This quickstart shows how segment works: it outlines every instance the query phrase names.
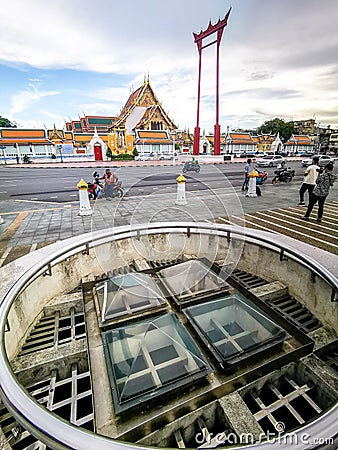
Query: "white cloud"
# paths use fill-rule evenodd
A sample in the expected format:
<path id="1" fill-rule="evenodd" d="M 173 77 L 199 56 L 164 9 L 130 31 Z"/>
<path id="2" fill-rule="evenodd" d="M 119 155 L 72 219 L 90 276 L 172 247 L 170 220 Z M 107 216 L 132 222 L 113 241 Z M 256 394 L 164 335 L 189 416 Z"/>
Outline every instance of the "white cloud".
<path id="1" fill-rule="evenodd" d="M 160 2 L 154 0 L 115 2 L 108 0 L 96 0 L 95 6 L 88 0 L 56 0 L 46 8 L 43 0 L 11 0 L 1 12 L 0 59 L 4 64 L 45 69 L 72 69 L 78 72 L 80 91 L 56 105 L 52 114 L 67 117 L 80 111 L 90 114 L 117 114 L 128 98 L 132 84 L 135 89 L 142 83 L 144 74 L 150 73 L 150 79 L 157 95 L 176 124 L 193 129 L 196 118 L 198 53 L 191 33 L 207 27 L 210 18 L 213 24 L 228 11 L 230 0 L 214 0 L 210 2 L 195 0 Z M 327 123 L 337 124 L 338 65 L 336 61 L 336 50 L 338 46 L 338 11 L 336 0 L 237 0 L 232 0 L 232 9 L 227 27 L 224 32 L 220 52 L 221 57 L 220 78 L 220 112 L 222 128 L 231 122 L 241 122 L 243 127 L 275 117 L 295 118 L 323 117 Z M 212 129 L 215 121 L 215 46 L 203 50 L 202 81 L 201 128 Z M 51 104 L 54 96 L 63 90 L 61 86 L 67 80 L 59 80 L 60 91 L 48 87 L 48 79 L 43 77 L 44 89 L 36 87 L 42 76 L 30 76 L 32 85 L 27 89 L 18 91 L 12 98 L 11 116 L 25 111 L 46 96 L 50 96 Z M 94 79 L 96 73 L 112 75 L 111 86 L 107 83 L 88 92 L 81 91 L 81 71 L 91 71 Z"/>
<path id="2" fill-rule="evenodd" d="M 30 108 L 33 104 L 38 102 L 44 97 L 48 96 L 52 96 L 60 94 L 60 92 L 54 91 L 40 91 L 34 84 L 29 84 L 27 89 L 19 91 L 12 96 L 11 102 L 11 106 L 10 115 L 13 117 L 18 113 L 26 109 Z"/>

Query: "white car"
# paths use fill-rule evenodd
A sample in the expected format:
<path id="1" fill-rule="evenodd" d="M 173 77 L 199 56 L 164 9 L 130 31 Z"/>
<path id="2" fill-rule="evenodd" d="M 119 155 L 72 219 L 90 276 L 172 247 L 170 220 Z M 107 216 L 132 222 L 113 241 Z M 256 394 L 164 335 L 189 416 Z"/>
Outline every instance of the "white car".
<path id="1" fill-rule="evenodd" d="M 256 165 L 260 167 L 270 167 L 277 166 L 280 164 L 285 163 L 285 159 L 283 156 L 279 155 L 267 155 L 257 160 Z"/>
<path id="2" fill-rule="evenodd" d="M 160 154 L 158 157 L 159 160 L 172 160 L 173 158 L 173 154 L 167 154 L 163 153 L 165 154 Z"/>
<path id="3" fill-rule="evenodd" d="M 303 159 L 301 163 L 302 165 L 302 167 L 307 167 L 312 164 L 313 157 L 314 158 L 318 158 L 319 162 L 318 161 L 318 165 L 322 167 L 331 162 L 332 163 L 334 163 L 334 160 L 329 157 L 331 156 L 325 155 L 313 155 L 313 156 L 309 158 Z"/>
<path id="4" fill-rule="evenodd" d="M 134 157 L 135 161 L 144 161 L 153 160 L 154 158 L 153 154 L 138 154 L 140 155 Z"/>

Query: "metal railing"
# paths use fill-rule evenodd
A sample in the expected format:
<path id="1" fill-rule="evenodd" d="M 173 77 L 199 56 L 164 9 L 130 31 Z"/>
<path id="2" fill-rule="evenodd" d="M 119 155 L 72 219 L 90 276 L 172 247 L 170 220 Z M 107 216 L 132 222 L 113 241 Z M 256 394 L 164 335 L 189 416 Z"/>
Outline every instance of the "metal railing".
<path id="1" fill-rule="evenodd" d="M 66 449 L 116 449 L 120 448 L 131 449 L 140 448 L 139 446 L 118 441 L 75 427 L 46 410 L 26 392 L 16 379 L 7 356 L 5 345 L 5 333 L 8 316 L 11 307 L 16 298 L 33 281 L 42 274 L 53 276 L 53 266 L 70 256 L 81 252 L 89 254 L 89 249 L 105 243 L 122 239 L 133 238 L 139 239 L 143 236 L 177 232 L 186 234 L 187 238 L 194 234 L 218 236 L 224 238 L 228 241 L 235 239 L 250 242 L 279 253 L 281 261 L 291 259 L 306 267 L 312 272 L 324 280 L 332 289 L 331 301 L 335 301 L 338 291 L 338 279 L 317 261 L 285 244 L 268 238 L 266 234 L 253 230 L 244 229 L 227 225 L 207 223 L 173 222 L 163 222 L 151 224 L 119 227 L 113 230 L 109 229 L 86 234 L 70 243 L 66 241 L 63 247 L 39 261 L 24 272 L 12 286 L 2 300 L 0 310 L 0 395 L 3 402 L 6 407 L 22 426 L 48 446 L 57 450 Z M 297 434 L 304 433 L 324 439 L 336 435 L 336 426 L 337 410 L 336 406 L 331 408 L 328 412 L 307 426 L 297 430 Z M 300 438 L 298 444 L 288 443 L 288 449 L 309 448 L 308 443 L 303 446 Z M 267 449 L 274 445 L 268 442 L 259 445 Z"/>

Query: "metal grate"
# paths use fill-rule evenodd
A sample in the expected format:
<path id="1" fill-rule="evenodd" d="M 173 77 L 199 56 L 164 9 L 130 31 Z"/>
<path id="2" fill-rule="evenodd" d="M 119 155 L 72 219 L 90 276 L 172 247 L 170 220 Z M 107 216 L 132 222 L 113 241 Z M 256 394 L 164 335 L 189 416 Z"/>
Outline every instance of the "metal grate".
<path id="1" fill-rule="evenodd" d="M 13 417 L 4 406 L 4 405 L 0 403 L 0 427 L 3 433 L 3 439 L 0 438 L 0 449 L 5 449 L 22 450 L 52 450 L 41 442 L 20 425 L 16 421 Z"/>
<path id="2" fill-rule="evenodd" d="M 83 313 L 76 313 L 74 307 L 70 311 L 70 315 L 65 317 L 59 317 L 59 313 L 57 312 L 52 316 L 42 317 L 30 333 L 30 334 L 23 346 L 19 355 L 20 356 L 38 351 L 43 349 L 61 345 L 68 342 L 80 339 L 86 336 L 85 321 L 85 317 Z"/>
<path id="3" fill-rule="evenodd" d="M 236 270 L 233 271 L 231 275 L 233 279 L 246 289 L 248 290 L 268 284 L 269 282 L 257 276 L 247 272 L 236 269 Z"/>
<path id="4" fill-rule="evenodd" d="M 107 276 L 108 278 L 113 277 L 120 275 L 124 275 L 134 271 L 136 270 L 134 263 L 132 263 L 128 266 L 124 266 L 119 268 L 117 268 L 107 272 Z"/>
<path id="5" fill-rule="evenodd" d="M 78 426 L 94 431 L 94 413 L 93 409 L 91 379 L 89 371 L 82 373 L 78 373 L 77 365 L 73 363 L 71 376 L 62 380 L 57 380 L 57 375 L 55 370 L 50 377 L 37 383 L 27 388 L 28 392 L 40 403 L 50 410 L 64 419 Z M 27 431 L 19 425 L 4 406 L 0 403 L 0 426 L 6 439 L 6 443 L 10 444 L 13 450 L 50 450 L 47 446 L 38 440 Z"/>
<path id="6" fill-rule="evenodd" d="M 21 350 L 20 355 L 22 355 L 40 350 L 46 348 L 53 347 L 55 342 L 55 338 L 56 320 L 55 316 L 50 317 L 42 317 L 39 321 L 31 331 L 29 336 L 23 346 Z"/>
<path id="7" fill-rule="evenodd" d="M 289 376 L 285 375 L 275 382 L 266 382 L 260 391 L 253 390 L 244 395 L 244 401 L 265 433 L 276 433 L 276 431 L 289 431 L 312 420 L 323 411 L 316 401 L 317 396 L 315 385 L 311 382 L 299 384 Z"/>
<path id="8" fill-rule="evenodd" d="M 170 260 L 158 260 L 150 261 L 148 262 L 151 268 L 160 268 L 169 267 L 183 262 L 184 260 L 181 258 L 176 258 L 178 259 Z"/>
<path id="9" fill-rule="evenodd" d="M 308 333 L 322 326 L 322 325 L 318 319 L 314 317 L 310 311 L 289 295 L 286 295 L 281 298 L 274 299 L 270 299 L 266 302 L 280 314 L 294 323 L 298 328 L 307 333 Z"/>
<path id="10" fill-rule="evenodd" d="M 27 388 L 28 392 L 49 410 L 75 425 L 94 431 L 94 418 L 90 372 L 88 371 L 81 373 L 78 372 L 77 364 L 72 364 L 71 376 L 62 380 L 57 380 L 57 374 L 54 370 L 49 378 L 33 385 Z"/>
<path id="11" fill-rule="evenodd" d="M 316 356 L 318 357 L 334 370 L 338 373 L 338 340 L 335 341 L 330 343 L 324 347 L 321 348 L 315 352 Z"/>
<path id="12" fill-rule="evenodd" d="M 170 422 L 163 429 L 157 430 L 136 442 L 138 444 L 150 448 L 215 448 L 225 443 L 230 433 L 234 436 L 236 435 L 224 413 L 224 410 L 217 401 L 211 403 L 185 415 L 183 419 L 179 418 Z"/>

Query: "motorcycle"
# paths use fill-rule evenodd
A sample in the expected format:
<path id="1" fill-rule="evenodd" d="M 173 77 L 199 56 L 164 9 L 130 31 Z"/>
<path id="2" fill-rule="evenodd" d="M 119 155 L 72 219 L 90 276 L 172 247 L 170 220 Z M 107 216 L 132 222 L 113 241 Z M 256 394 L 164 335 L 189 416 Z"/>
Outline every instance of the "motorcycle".
<path id="1" fill-rule="evenodd" d="M 291 182 L 295 174 L 295 170 L 293 170 L 289 167 L 290 168 L 281 168 L 274 171 L 275 176 L 272 180 L 272 184 L 276 184 L 279 182 L 284 182 L 286 183 Z"/>
<path id="2" fill-rule="evenodd" d="M 186 161 L 184 165 L 182 171 L 183 169 L 183 173 L 185 173 L 189 171 L 194 171 L 198 173 L 200 172 L 200 165 L 198 163 L 194 163 Z"/>
<path id="3" fill-rule="evenodd" d="M 262 185 L 267 179 L 267 175 L 268 175 L 266 171 L 259 171 L 258 169 L 258 176 L 256 180 L 256 184 L 258 185 Z"/>
<path id="4" fill-rule="evenodd" d="M 96 200 L 96 199 L 100 194 L 103 188 L 103 185 L 100 180 L 100 176 L 98 172 L 94 171 L 92 174 L 93 180 L 92 182 L 88 182 L 88 191 L 89 199 Z"/>
<path id="5" fill-rule="evenodd" d="M 120 181 L 115 182 L 117 183 L 111 184 L 105 183 L 103 190 L 103 193 L 107 200 L 115 197 L 120 198 L 124 197 L 124 190 L 122 186 L 122 182 Z"/>
<path id="6" fill-rule="evenodd" d="M 88 195 L 90 200 L 96 200 L 101 191 L 101 187 L 98 184 L 89 182 L 87 183 L 88 187 Z"/>

